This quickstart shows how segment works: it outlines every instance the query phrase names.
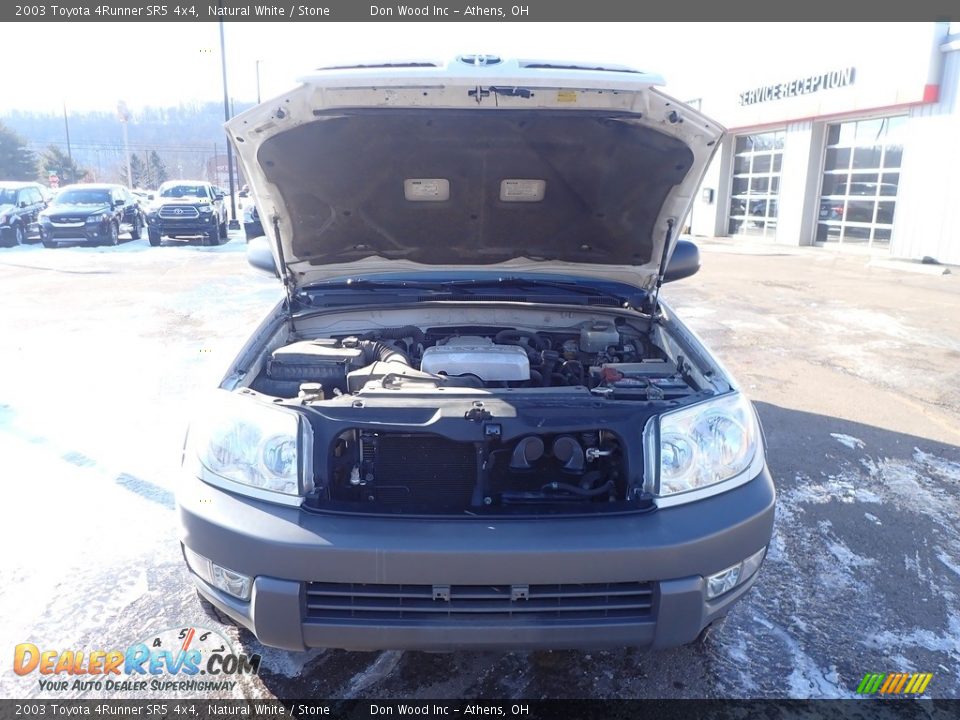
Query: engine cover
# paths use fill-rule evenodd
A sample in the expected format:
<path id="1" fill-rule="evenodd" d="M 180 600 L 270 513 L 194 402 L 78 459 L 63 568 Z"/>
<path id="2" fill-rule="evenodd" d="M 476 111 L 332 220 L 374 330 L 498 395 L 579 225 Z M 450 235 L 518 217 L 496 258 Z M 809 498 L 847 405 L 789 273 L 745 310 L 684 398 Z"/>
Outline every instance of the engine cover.
<path id="1" fill-rule="evenodd" d="M 505 381 L 526 381 L 530 379 L 529 359 L 525 350 L 519 346 L 495 344 L 491 339 L 477 336 L 459 336 L 450 339 L 444 344 L 430 347 L 424 350 L 421 363 L 421 370 L 428 373 L 454 376 L 468 374 L 476 375 L 484 381 L 494 382 Z"/>

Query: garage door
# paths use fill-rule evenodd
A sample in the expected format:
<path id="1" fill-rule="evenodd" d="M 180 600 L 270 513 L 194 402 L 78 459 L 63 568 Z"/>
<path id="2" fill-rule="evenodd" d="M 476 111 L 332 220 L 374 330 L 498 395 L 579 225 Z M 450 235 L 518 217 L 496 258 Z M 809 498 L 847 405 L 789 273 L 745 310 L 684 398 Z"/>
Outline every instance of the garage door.
<path id="1" fill-rule="evenodd" d="M 890 241 L 902 156 L 902 135 L 907 117 L 899 116 L 846 122 L 829 125 L 819 208 L 817 240 L 823 242 L 856 243 L 872 246 L 886 247 Z"/>
<path id="2" fill-rule="evenodd" d="M 744 235 L 773 238 L 776 234 L 779 190 L 785 131 L 776 131 L 759 134 L 737 136 L 735 142 L 735 152 L 728 225 L 728 234 L 733 235 Z"/>

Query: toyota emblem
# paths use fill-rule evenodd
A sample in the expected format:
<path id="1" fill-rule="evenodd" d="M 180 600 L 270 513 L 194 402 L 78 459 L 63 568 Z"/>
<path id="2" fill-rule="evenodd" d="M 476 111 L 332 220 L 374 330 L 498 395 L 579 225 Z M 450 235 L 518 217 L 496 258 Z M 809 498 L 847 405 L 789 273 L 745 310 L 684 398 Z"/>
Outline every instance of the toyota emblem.
<path id="1" fill-rule="evenodd" d="M 182 215 L 183 213 L 184 212 L 182 208 L 176 208 L 174 211 L 175 214 Z"/>

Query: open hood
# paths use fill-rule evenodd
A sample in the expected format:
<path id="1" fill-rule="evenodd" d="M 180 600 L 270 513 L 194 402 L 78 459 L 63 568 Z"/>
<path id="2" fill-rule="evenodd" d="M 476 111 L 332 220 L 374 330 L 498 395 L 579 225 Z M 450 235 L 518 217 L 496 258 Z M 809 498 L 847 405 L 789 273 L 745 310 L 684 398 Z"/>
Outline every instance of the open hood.
<path id="1" fill-rule="evenodd" d="M 292 287 L 339 277 L 442 269 L 558 273 L 623 281 L 644 289 L 654 286 L 664 253 L 668 253 L 724 129 L 693 109 L 652 89 L 661 78 L 630 70 L 472 56 L 446 64 L 414 63 L 321 70 L 303 80 L 301 87 L 233 118 L 226 124 L 279 264 Z"/>

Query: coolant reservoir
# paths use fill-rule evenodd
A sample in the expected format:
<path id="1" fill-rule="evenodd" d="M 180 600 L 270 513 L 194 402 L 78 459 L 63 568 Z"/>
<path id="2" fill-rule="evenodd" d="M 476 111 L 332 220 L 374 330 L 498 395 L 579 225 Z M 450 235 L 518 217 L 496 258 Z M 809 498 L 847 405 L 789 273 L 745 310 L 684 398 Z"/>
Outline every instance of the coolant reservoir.
<path id="1" fill-rule="evenodd" d="M 454 376 L 468 374 L 476 375 L 484 381 L 492 382 L 509 381 L 525 381 L 530 379 L 529 359 L 525 350 L 519 346 L 495 344 L 491 339 L 477 336 L 459 336 L 450 339 L 444 344 L 430 347 L 424 350 L 422 357 L 421 370 L 428 373 Z"/>

